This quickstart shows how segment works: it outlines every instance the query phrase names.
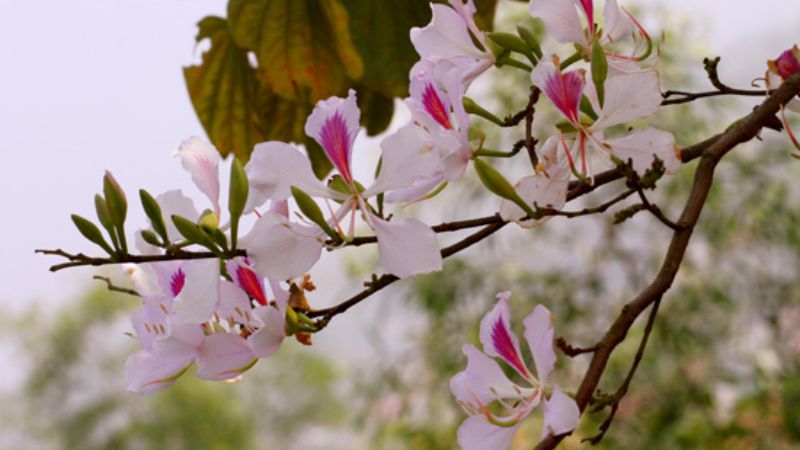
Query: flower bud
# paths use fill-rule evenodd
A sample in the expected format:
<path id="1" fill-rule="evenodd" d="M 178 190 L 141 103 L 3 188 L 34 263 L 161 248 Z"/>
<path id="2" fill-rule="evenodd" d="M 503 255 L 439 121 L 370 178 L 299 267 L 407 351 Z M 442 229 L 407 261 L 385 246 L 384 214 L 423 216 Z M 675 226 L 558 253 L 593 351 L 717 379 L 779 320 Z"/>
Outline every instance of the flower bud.
<path id="1" fill-rule="evenodd" d="M 521 25 L 517 27 L 517 31 L 520 37 L 524 40 L 527 45 L 533 52 L 538 59 L 542 59 L 543 53 L 537 39 L 532 31 L 528 28 Z"/>
<path id="2" fill-rule="evenodd" d="M 322 228 L 325 233 L 335 240 L 340 240 L 341 238 L 330 226 L 325 219 L 321 210 L 314 200 L 306 193 L 300 189 L 292 185 L 291 190 L 292 194 L 300 210 L 308 219 Z"/>
<path id="3" fill-rule="evenodd" d="M 198 220 L 198 224 L 202 229 L 208 233 L 210 233 L 219 227 L 219 219 L 217 215 L 210 209 L 205 209 Z"/>
<path id="4" fill-rule="evenodd" d="M 103 237 L 98 227 L 90 221 L 78 215 L 74 214 L 70 216 L 73 222 L 83 236 L 90 241 L 104 249 L 109 255 L 113 256 L 114 252 Z"/>
<path id="5" fill-rule="evenodd" d="M 477 115 L 486 119 L 494 123 L 499 126 L 505 126 L 504 122 L 496 116 L 487 110 L 476 103 L 475 101 L 468 97 L 464 96 L 463 99 L 463 104 L 466 112 L 469 114 Z"/>
<path id="6" fill-rule="evenodd" d="M 591 72 L 597 95 L 600 106 L 602 107 L 604 103 L 604 86 L 608 73 L 608 64 L 603 47 L 597 40 L 592 47 Z"/>
<path id="7" fill-rule="evenodd" d="M 108 212 L 106 200 L 99 194 L 95 194 L 95 207 L 97 216 L 99 221 L 110 237 L 115 250 L 119 250 L 119 245 L 113 223 Z"/>
<path id="8" fill-rule="evenodd" d="M 505 49 L 512 52 L 516 52 L 525 55 L 534 65 L 537 60 L 531 49 L 523 39 L 511 33 L 503 32 L 492 32 L 487 34 L 490 40 L 491 40 Z"/>
<path id="9" fill-rule="evenodd" d="M 168 243 L 169 241 L 161 209 L 157 201 L 148 192 L 142 189 L 139 192 L 142 205 L 147 216 L 151 223 L 153 229 L 161 238 L 164 243 Z"/>
<path id="10" fill-rule="evenodd" d="M 237 244 L 239 219 L 243 213 L 248 198 L 249 184 L 247 175 L 240 161 L 236 158 L 232 161 L 229 188 L 229 198 L 228 207 L 230 216 L 231 230 L 231 238 L 232 246 L 235 250 Z"/>
<path id="11" fill-rule="evenodd" d="M 219 256 L 222 256 L 218 249 L 209 236 L 200 226 L 185 218 L 174 214 L 171 218 L 178 231 L 180 232 L 182 236 L 192 243 L 198 244 L 207 248 Z"/>
<path id="12" fill-rule="evenodd" d="M 127 246 L 124 231 L 124 225 L 127 213 L 127 201 L 124 192 L 119 185 L 110 172 L 106 171 L 103 181 L 103 189 L 108 213 L 110 220 L 113 224 L 116 230 L 123 253 L 127 253 Z"/>
<path id="13" fill-rule="evenodd" d="M 535 217 L 536 213 L 533 210 L 517 193 L 514 187 L 507 181 L 503 175 L 487 163 L 479 159 L 475 159 L 474 164 L 477 174 L 484 185 L 493 193 L 516 204 L 531 217 Z"/>
<path id="14" fill-rule="evenodd" d="M 162 242 L 160 242 L 157 235 L 149 230 L 143 230 L 140 232 L 144 241 L 151 245 L 159 247 L 163 246 Z"/>

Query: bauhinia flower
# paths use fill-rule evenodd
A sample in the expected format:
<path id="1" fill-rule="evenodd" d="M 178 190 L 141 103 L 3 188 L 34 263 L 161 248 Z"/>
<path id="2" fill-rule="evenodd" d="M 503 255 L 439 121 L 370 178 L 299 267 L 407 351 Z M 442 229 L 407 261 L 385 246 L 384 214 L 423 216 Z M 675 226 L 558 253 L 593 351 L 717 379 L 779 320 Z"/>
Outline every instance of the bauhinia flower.
<path id="1" fill-rule="evenodd" d="M 303 275 L 316 263 L 327 238 L 345 241 L 353 237 L 356 214 L 360 212 L 367 225 L 376 233 L 382 267 L 400 278 L 440 270 L 442 261 L 435 235 L 424 223 L 411 219 L 385 220 L 377 214 L 369 199 L 382 193 L 409 187 L 418 180 L 429 178 L 439 169 L 439 157 L 423 147 L 409 149 L 392 143 L 388 139 L 382 143 L 381 169 L 373 184 L 365 190 L 354 178 L 351 168 L 351 154 L 359 129 L 360 112 L 356 104 L 355 93 L 352 89 L 346 99 L 334 97 L 319 102 L 306 122 L 305 133 L 320 143 L 339 174 L 330 180 L 335 190 L 317 180 L 306 157 L 296 147 L 280 142 L 268 142 L 257 145 L 246 168 L 255 206 L 267 200 L 282 201 L 293 196 L 292 188 L 300 189 L 306 194 L 323 200 L 330 214 L 323 225 L 311 218 L 309 225 L 294 223 L 280 213 L 268 212 L 259 218 L 251 231 L 242 241 L 254 263 L 254 268 L 269 279 L 282 280 Z M 342 203 L 334 209 L 330 201 Z M 345 223 L 349 214 L 349 228 Z"/>
<path id="2" fill-rule="evenodd" d="M 658 109 L 662 101 L 658 73 L 652 70 L 621 74 L 609 77 L 603 85 L 603 99 L 602 104 L 596 88 L 591 82 L 587 85 L 585 71 L 578 69 L 564 72 L 558 68 L 558 58 L 554 56 L 552 61 L 541 61 L 531 73 L 532 83 L 542 90 L 567 119 L 568 125 L 562 127 L 561 146 L 565 149 L 570 168 L 580 177 L 593 177 L 587 154 L 587 147 L 594 149 L 605 161 L 617 159 L 626 162 L 630 161 L 634 170 L 642 176 L 651 166 L 656 157 L 662 161 L 667 173 L 673 173 L 681 166 L 680 151 L 676 146 L 674 136 L 670 133 L 650 127 L 637 130 L 623 137 L 609 139 L 604 136 L 608 128 L 649 117 Z M 581 102 L 585 95 L 592 109 L 590 117 L 583 113 Z"/>
<path id="3" fill-rule="evenodd" d="M 553 136 L 546 141 L 540 152 L 541 156 L 535 174 L 522 178 L 514 186 L 519 196 L 532 208 L 550 208 L 558 210 L 562 209 L 566 202 L 570 175 L 569 167 L 565 157 L 559 157 L 564 154 L 557 151 L 561 141 L 559 137 Z M 499 212 L 501 217 L 507 221 L 513 221 L 525 228 L 531 228 L 544 222 L 553 216 L 546 216 L 540 219 L 525 219 L 528 214 L 513 202 L 503 199 Z"/>
<path id="4" fill-rule="evenodd" d="M 782 52 L 780 56 L 774 60 L 767 61 L 768 68 L 765 77 L 768 92 L 780 85 L 783 81 L 800 71 L 800 49 L 796 44 L 792 48 Z M 800 143 L 789 124 L 783 106 L 781 108 L 781 115 L 784 127 L 787 131 L 789 137 L 795 148 L 800 149 Z M 800 98 L 795 97 L 784 106 L 793 111 L 800 112 Z"/>
<path id="5" fill-rule="evenodd" d="M 449 0 L 450 7 L 440 4 L 431 3 L 432 15 L 431 22 L 423 28 L 413 27 L 410 32 L 411 41 L 421 59 L 436 63 L 443 60 L 449 60 L 448 64 L 458 65 L 465 69 L 462 81 L 466 86 L 478 76 L 494 64 L 494 56 L 489 49 L 485 35 L 480 31 L 475 22 L 474 17 L 476 10 L 473 0 L 469 0 L 465 3 L 461 0 Z"/>
<path id="6" fill-rule="evenodd" d="M 208 260 L 214 271 L 209 273 L 195 272 L 176 265 L 160 263 L 148 266 L 128 268 L 134 279 L 134 285 L 142 297 L 144 306 L 132 316 L 132 324 L 137 337 L 143 348 L 128 358 L 125 369 L 130 391 L 150 392 L 170 385 L 186 372 L 192 364 L 197 364 L 196 376 L 210 380 L 224 380 L 238 377 L 256 363 L 259 358 L 268 357 L 277 350 L 285 336 L 284 312 L 266 298 L 262 281 L 241 261 L 228 262 L 229 273 L 236 283 L 220 279 L 218 260 Z M 200 308 L 188 314 L 180 314 L 179 297 L 188 304 L 204 306 L 209 298 L 217 298 L 212 309 Z M 197 320 L 202 313 L 204 318 Z"/>
<path id="7" fill-rule="evenodd" d="M 552 314 L 543 306 L 537 305 L 531 314 L 524 319 L 525 330 L 524 335 L 534 360 L 536 375 L 526 365 L 522 356 L 518 338 L 510 327 L 509 292 L 502 292 L 497 295 L 498 301 L 494 308 L 481 320 L 480 335 L 483 351 L 470 344 L 464 346 L 463 350 L 468 360 L 466 369 L 453 377 L 450 382 L 450 388 L 457 401 L 469 416 L 458 429 L 457 438 L 461 447 L 466 450 L 501 450 L 509 447 L 523 420 L 541 403 L 544 415 L 543 438 L 550 434 L 559 435 L 573 430 L 579 424 L 580 412 L 577 404 L 555 384 L 551 389 L 547 387 L 548 379 L 555 365 L 556 356 L 553 347 L 554 331 Z M 494 358 L 500 358 L 524 380 L 524 385 L 519 385 L 509 379 Z"/>
<path id="8" fill-rule="evenodd" d="M 647 59 L 652 53 L 652 41 L 645 29 L 629 12 L 619 7 L 617 0 L 606 0 L 604 10 L 605 28 L 600 28 L 595 21 L 594 6 L 593 0 L 531 0 L 529 6 L 530 15 L 543 20 L 547 32 L 560 42 L 578 45 L 582 57 L 590 60 L 592 46 L 597 43 L 604 47 L 617 42 L 629 35 L 636 41 L 641 37 L 646 46 L 638 55 L 635 49 L 631 56 L 605 51 L 610 67 L 619 72 L 629 72 L 639 70 L 635 63 Z"/>

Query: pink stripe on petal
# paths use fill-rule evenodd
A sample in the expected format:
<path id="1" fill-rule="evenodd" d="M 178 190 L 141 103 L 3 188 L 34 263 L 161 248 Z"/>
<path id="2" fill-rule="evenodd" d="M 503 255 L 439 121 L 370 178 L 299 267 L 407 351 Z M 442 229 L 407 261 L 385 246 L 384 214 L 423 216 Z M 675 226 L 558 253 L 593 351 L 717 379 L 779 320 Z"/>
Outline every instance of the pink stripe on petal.
<path id="1" fill-rule="evenodd" d="M 268 304 L 268 303 L 260 278 L 256 275 L 254 271 L 242 266 L 237 266 L 236 273 L 237 281 L 239 285 L 249 296 L 257 301 L 260 305 L 264 306 Z"/>
<path id="2" fill-rule="evenodd" d="M 347 125 L 341 114 L 337 111 L 335 114 L 326 119 L 320 131 L 320 142 L 323 148 L 344 179 L 349 182 L 352 181 L 350 166 L 350 153 L 349 142 L 350 138 Z"/>
<path id="3" fill-rule="evenodd" d="M 579 0 L 580 5 L 586 15 L 590 32 L 593 36 L 595 31 L 594 20 L 594 15 L 593 0 Z"/>
<path id="4" fill-rule="evenodd" d="M 180 268 L 178 268 L 177 271 L 172 274 L 170 281 L 170 289 L 173 297 L 177 297 L 182 290 L 185 284 L 186 278 L 184 271 Z"/>
<path id="5" fill-rule="evenodd" d="M 432 84 L 428 82 L 422 94 L 422 102 L 425 109 L 432 118 L 446 129 L 453 129 L 452 125 L 450 121 L 448 108 L 445 105 L 439 94 Z"/>
<path id="6" fill-rule="evenodd" d="M 578 112 L 580 101 L 585 83 L 583 76 L 579 71 L 571 71 L 564 73 L 556 70 L 546 81 L 545 92 L 554 104 L 574 125 L 579 126 Z"/>
<path id="7" fill-rule="evenodd" d="M 512 340 L 508 330 L 500 315 L 492 328 L 492 342 L 499 356 L 516 369 L 521 374 L 527 374 L 528 372 Z"/>

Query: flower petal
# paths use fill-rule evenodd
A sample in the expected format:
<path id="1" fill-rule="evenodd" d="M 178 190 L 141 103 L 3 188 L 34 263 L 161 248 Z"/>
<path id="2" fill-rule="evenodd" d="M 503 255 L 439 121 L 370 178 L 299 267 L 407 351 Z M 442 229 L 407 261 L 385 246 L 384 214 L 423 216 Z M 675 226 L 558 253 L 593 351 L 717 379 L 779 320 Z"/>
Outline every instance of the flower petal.
<path id="1" fill-rule="evenodd" d="M 168 386 L 175 382 L 185 371 L 194 359 L 194 355 L 188 355 L 184 358 L 167 359 L 162 357 L 149 350 L 140 350 L 127 358 L 124 369 L 126 379 L 128 383 L 128 390 L 143 393 L 153 392 Z"/>
<path id="2" fill-rule="evenodd" d="M 190 173 L 194 182 L 197 186 L 210 200 L 214 208 L 214 211 L 218 216 L 220 212 L 219 201 L 220 189 L 218 165 L 221 159 L 218 151 L 212 144 L 197 137 L 190 137 L 182 142 L 175 155 L 180 157 L 184 169 Z"/>
<path id="3" fill-rule="evenodd" d="M 248 296 L 256 301 L 262 306 L 269 303 L 266 292 L 263 278 L 255 273 L 246 263 L 244 258 L 238 258 L 227 261 L 226 268 L 229 275 L 236 285 L 244 291 Z"/>
<path id="4" fill-rule="evenodd" d="M 619 139 L 604 140 L 603 145 L 609 147 L 612 154 L 624 161 L 631 160 L 634 170 L 640 175 L 644 175 L 651 166 L 656 156 L 664 163 L 666 173 L 673 174 L 681 167 L 680 151 L 676 145 L 675 138 L 671 133 L 653 128 L 644 128 Z"/>
<path id="5" fill-rule="evenodd" d="M 543 439 L 550 434 L 557 435 L 569 432 L 576 428 L 580 421 L 580 411 L 574 399 L 568 396 L 562 392 L 558 385 L 555 385 L 550 398 L 544 401 L 543 405 L 544 413 L 544 424 L 542 438 Z"/>
<path id="6" fill-rule="evenodd" d="M 658 72 L 652 70 L 623 74 L 608 78 L 605 84 L 605 93 L 604 104 L 597 121 L 591 126 L 591 130 L 598 131 L 616 125 L 645 118 L 655 113 L 663 100 L 660 89 Z"/>
<path id="7" fill-rule="evenodd" d="M 616 0 L 606 0 L 604 8 L 605 26 L 605 34 L 609 41 L 612 42 L 618 41 L 630 33 L 632 29 L 632 24 L 628 16 L 622 12 Z"/>
<path id="8" fill-rule="evenodd" d="M 247 294 L 239 287 L 235 284 L 226 280 L 222 280 L 219 287 L 220 299 L 217 313 L 223 321 L 227 320 L 248 326 L 251 326 L 253 321 L 251 301 Z"/>
<path id="9" fill-rule="evenodd" d="M 462 423 L 457 432 L 457 441 L 463 450 L 504 450 L 509 448 L 517 432 L 521 425 L 521 421 L 515 425 L 508 427 L 503 427 L 492 424 L 487 421 L 485 417 L 476 415 L 469 417 Z"/>
<path id="10" fill-rule="evenodd" d="M 320 228 L 291 223 L 284 217 L 272 212 L 267 212 L 257 220 L 249 234 L 242 238 L 242 246 L 247 249 L 248 254 L 253 261 L 254 269 L 261 275 L 273 280 L 284 280 L 302 275 L 310 270 L 319 259 L 323 245 Z"/>
<path id="11" fill-rule="evenodd" d="M 262 322 L 262 326 L 255 333 L 248 337 L 247 343 L 252 352 L 258 357 L 262 358 L 271 356 L 280 346 L 285 336 L 285 321 L 284 314 L 276 308 L 268 306 L 254 308 L 253 313 L 256 318 Z"/>
<path id="12" fill-rule="evenodd" d="M 552 315 L 548 309 L 541 305 L 537 305 L 531 314 L 526 317 L 523 322 L 525 327 L 524 335 L 533 356 L 539 380 L 542 384 L 546 384 L 549 375 L 555 367 L 556 355 L 553 347 L 554 333 L 553 319 Z"/>
<path id="13" fill-rule="evenodd" d="M 369 220 L 369 224 L 376 234 L 381 264 L 386 271 L 400 278 L 404 278 L 425 273 L 440 271 L 442 266 L 442 259 L 435 233 L 425 224 L 417 220 L 409 219 L 386 221 L 373 216 Z"/>
<path id="14" fill-rule="evenodd" d="M 157 196 L 156 200 L 161 209 L 168 235 L 172 240 L 176 240 L 180 239 L 181 235 L 170 218 L 174 215 L 178 215 L 194 222 L 198 220 L 200 215 L 197 210 L 192 200 L 184 195 L 181 190 L 169 190 Z"/>
<path id="15" fill-rule="evenodd" d="M 188 323 L 201 323 L 210 319 L 217 307 L 219 299 L 219 284 L 220 278 L 219 259 L 207 259 L 205 260 L 187 261 L 182 265 L 182 270 L 185 274 L 185 281 L 179 293 L 175 298 L 173 305 L 173 310 L 178 318 Z"/>
<path id="16" fill-rule="evenodd" d="M 530 372 L 525 365 L 521 355 L 518 338 L 510 328 L 510 310 L 508 302 L 511 293 L 504 292 L 497 295 L 498 300 L 493 309 L 485 315 L 480 324 L 480 338 L 485 354 L 491 357 L 500 357 L 526 379 L 530 378 Z"/>
<path id="17" fill-rule="evenodd" d="M 391 191 L 387 192 L 384 198 L 385 202 L 390 204 L 401 203 L 412 203 L 423 198 L 430 193 L 438 185 L 443 182 L 445 178 L 443 173 L 438 173 L 428 178 L 420 179 L 416 181 L 406 188 Z"/>
<path id="18" fill-rule="evenodd" d="M 413 27 L 410 32 L 410 38 L 418 54 L 424 59 L 441 58 L 447 58 L 463 56 L 468 56 L 478 59 L 483 59 L 489 56 L 474 45 L 468 30 L 468 25 L 460 14 L 452 8 L 444 5 L 436 4 L 431 4 L 432 14 L 432 21 L 423 28 Z"/>
<path id="19" fill-rule="evenodd" d="M 250 189 L 247 210 L 263 205 L 268 199 L 275 201 L 284 200 L 291 197 L 291 187 L 296 186 L 312 196 L 334 198 L 343 198 L 342 194 L 334 192 L 322 184 L 315 176 L 307 156 L 291 145 L 282 142 L 270 141 L 256 145 L 249 161 L 245 167 L 250 185 Z"/>
<path id="20" fill-rule="evenodd" d="M 529 11 L 532 16 L 537 17 L 543 20 L 547 33 L 551 35 L 561 43 L 574 43 L 586 45 L 586 38 L 574 0 L 531 0 L 529 6 Z"/>
<path id="21" fill-rule="evenodd" d="M 222 332 L 209 335 L 205 340 L 197 356 L 197 369 L 195 373 L 199 378 L 218 381 L 237 377 L 252 366 L 256 359 L 244 339 L 238 335 Z"/>
<path id="22" fill-rule="evenodd" d="M 363 197 L 367 198 L 387 191 L 410 187 L 415 181 L 431 177 L 439 170 L 439 156 L 429 147 L 428 133 L 413 124 L 407 124 L 382 140 L 381 145 L 382 154 L 381 169 L 373 185 L 363 193 Z"/>
<path id="23" fill-rule="evenodd" d="M 353 145 L 360 129 L 360 111 L 357 105 L 355 90 L 349 89 L 348 98 L 332 97 L 318 102 L 305 124 L 305 133 L 319 143 L 341 175 L 348 181 L 352 180 L 350 164 Z"/>
<path id="24" fill-rule="evenodd" d="M 555 136 L 548 139 L 542 149 L 540 163 L 543 169 L 541 172 L 522 178 L 515 186 L 516 191 L 525 202 L 532 206 L 547 207 L 557 209 L 562 209 L 566 202 L 569 183 L 569 168 L 564 158 L 559 158 L 557 152 L 560 138 Z M 504 220 L 513 221 L 524 228 L 531 228 L 549 220 L 550 216 L 537 220 L 521 220 L 528 215 L 513 202 L 502 200 L 499 214 Z"/>
<path id="25" fill-rule="evenodd" d="M 579 107 L 585 84 L 585 78 L 582 72 L 578 70 L 563 72 L 550 61 L 542 61 L 532 70 L 531 75 L 532 83 L 541 89 L 558 109 L 575 125 L 579 125 Z"/>
<path id="26" fill-rule="evenodd" d="M 508 378 L 494 359 L 489 357 L 472 345 L 468 344 L 463 346 L 462 351 L 467 357 L 467 366 L 465 370 L 452 377 L 449 384 L 452 393 L 460 403 L 475 405 L 476 401 L 486 405 L 497 399 L 515 399 L 534 394 L 532 390 L 519 387 Z"/>

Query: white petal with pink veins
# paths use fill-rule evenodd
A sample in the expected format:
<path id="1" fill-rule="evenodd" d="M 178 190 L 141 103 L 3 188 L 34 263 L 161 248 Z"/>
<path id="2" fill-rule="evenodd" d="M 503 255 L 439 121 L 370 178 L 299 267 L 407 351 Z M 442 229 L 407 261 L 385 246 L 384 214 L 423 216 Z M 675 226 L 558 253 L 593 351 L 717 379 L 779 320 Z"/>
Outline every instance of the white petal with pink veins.
<path id="1" fill-rule="evenodd" d="M 489 423 L 485 417 L 476 415 L 466 419 L 459 428 L 457 432 L 457 441 L 463 450 L 505 450 L 509 448 L 517 432 L 521 425 L 521 422 L 509 427 L 503 427 Z"/>
<path id="2" fill-rule="evenodd" d="M 252 308 L 250 299 L 244 290 L 235 284 L 226 280 L 222 280 L 219 287 L 220 299 L 217 311 L 218 315 L 223 321 L 228 320 L 238 323 L 250 326 L 253 319 L 251 312 Z"/>
<path id="3" fill-rule="evenodd" d="M 553 346 L 554 334 L 553 320 L 552 315 L 548 309 L 541 305 L 537 305 L 532 313 L 525 318 L 523 322 L 525 327 L 524 335 L 533 356 L 539 380 L 544 385 L 555 366 L 556 356 Z"/>
<path id="4" fill-rule="evenodd" d="M 438 4 L 431 4 L 433 16 L 431 22 L 424 28 L 413 27 L 410 32 L 411 40 L 418 54 L 423 58 L 447 58 L 463 56 L 470 56 L 477 59 L 486 58 L 488 55 L 480 50 L 473 44 L 472 39 L 468 31 L 468 26 L 463 17 L 451 7 Z"/>
<path id="5" fill-rule="evenodd" d="M 404 278 L 425 273 L 440 271 L 442 266 L 442 259 L 435 233 L 425 224 L 417 220 L 409 219 L 386 221 L 373 216 L 368 218 L 368 223 L 374 231 L 377 237 L 380 261 L 386 271 L 400 278 Z"/>
<path id="6" fill-rule="evenodd" d="M 261 322 L 261 326 L 255 333 L 248 337 L 247 343 L 252 352 L 258 357 L 262 358 L 271 356 L 280 346 L 285 336 L 285 320 L 284 313 L 277 309 L 271 306 L 258 307 L 253 310 L 253 315 Z"/>
<path id="7" fill-rule="evenodd" d="M 247 249 L 248 255 L 253 261 L 255 270 L 261 275 L 274 280 L 284 280 L 302 275 L 309 271 L 319 259 L 323 245 L 322 231 L 317 227 L 312 227 L 291 223 L 284 217 L 274 213 L 268 212 L 258 219 L 249 234 L 242 238 L 242 246 Z"/>
<path id="8" fill-rule="evenodd" d="M 323 185 L 315 176 L 307 156 L 291 145 L 281 142 L 271 141 L 256 145 L 249 161 L 245 167 L 250 185 L 250 190 L 248 200 L 248 210 L 262 205 L 269 199 L 276 201 L 284 200 L 291 197 L 291 187 L 294 186 L 314 197 L 343 198 L 342 194 L 334 192 Z"/>
<path id="9" fill-rule="evenodd" d="M 605 90 L 604 103 L 597 121 L 591 126 L 592 130 L 598 131 L 612 126 L 645 118 L 655 113 L 663 100 L 661 93 L 658 72 L 651 70 L 618 75 L 608 78 L 605 84 Z"/>
<path id="10" fill-rule="evenodd" d="M 671 133 L 653 128 L 645 128 L 634 132 L 622 138 L 605 140 L 603 144 L 609 147 L 612 154 L 624 161 L 631 160 L 634 170 L 640 175 L 644 175 L 651 167 L 656 156 L 663 162 L 667 174 L 673 174 L 677 172 L 682 163 L 679 157 L 679 151 L 674 137 Z"/>
<path id="11" fill-rule="evenodd" d="M 213 333 L 206 338 L 198 354 L 196 376 L 203 379 L 219 381 L 237 377 L 245 370 L 251 367 L 256 358 L 252 353 L 245 340 L 238 335 L 229 333 Z"/>
<path id="12" fill-rule="evenodd" d="M 215 259 L 188 261 L 183 264 L 182 269 L 185 274 L 185 281 L 173 304 L 173 308 L 177 317 L 188 323 L 201 323 L 210 319 L 217 307 L 219 299 L 219 289 L 220 273 L 219 260 Z"/>
<path id="13" fill-rule="evenodd" d="M 586 39 L 576 7 L 575 0 L 530 0 L 529 9 L 530 14 L 543 20 L 547 32 L 562 43 L 574 43 L 585 45 Z"/>
<path id="14" fill-rule="evenodd" d="M 563 393 L 556 384 L 549 399 L 545 400 L 543 404 L 544 414 L 544 424 L 542 436 L 543 440 L 548 434 L 558 435 L 568 432 L 576 428 L 580 420 L 580 411 L 574 399 Z"/>
<path id="15" fill-rule="evenodd" d="M 212 144 L 197 137 L 192 137 L 183 141 L 174 155 L 181 157 L 182 167 L 190 173 L 194 182 L 197 186 L 210 200 L 214 208 L 215 213 L 220 214 L 219 201 L 220 189 L 218 165 L 221 159 L 217 150 Z"/>
<path id="16" fill-rule="evenodd" d="M 510 310 L 508 302 L 508 295 L 502 293 L 497 296 L 498 300 L 493 309 L 482 318 L 480 325 L 480 339 L 485 354 L 491 357 L 499 357 L 511 366 L 521 375 L 525 378 L 529 378 L 529 371 L 523 361 L 518 338 L 510 328 Z"/>

